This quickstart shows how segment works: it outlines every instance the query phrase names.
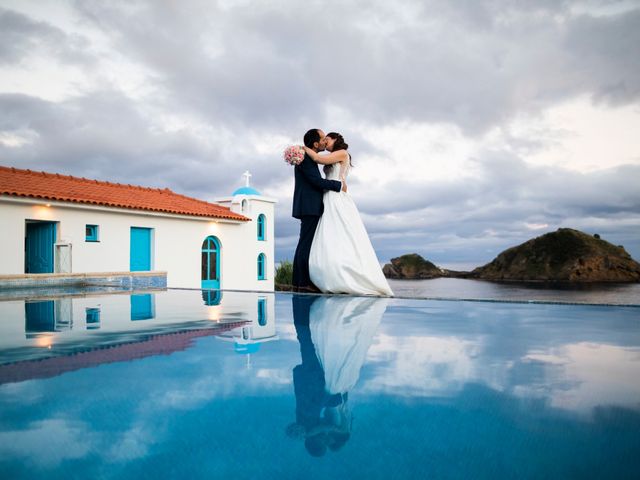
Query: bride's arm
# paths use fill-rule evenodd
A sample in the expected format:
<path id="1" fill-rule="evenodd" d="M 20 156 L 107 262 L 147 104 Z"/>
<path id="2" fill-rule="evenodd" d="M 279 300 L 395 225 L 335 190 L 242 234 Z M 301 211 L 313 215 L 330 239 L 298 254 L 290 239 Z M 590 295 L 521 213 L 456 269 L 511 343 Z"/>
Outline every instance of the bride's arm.
<path id="1" fill-rule="evenodd" d="M 339 150 L 331 153 L 327 155 L 320 155 L 316 152 L 308 147 L 304 146 L 305 152 L 311 157 L 313 161 L 320 164 L 327 165 L 338 163 L 343 161 L 348 158 L 348 154 L 346 150 Z"/>

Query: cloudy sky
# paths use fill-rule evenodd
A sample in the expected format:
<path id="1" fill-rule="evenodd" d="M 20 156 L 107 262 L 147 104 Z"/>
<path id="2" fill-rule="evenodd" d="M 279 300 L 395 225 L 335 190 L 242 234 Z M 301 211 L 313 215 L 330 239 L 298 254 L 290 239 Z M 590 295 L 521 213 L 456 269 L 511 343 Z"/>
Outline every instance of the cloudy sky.
<path id="1" fill-rule="evenodd" d="M 170 189 L 207 200 L 226 195 L 242 184 L 242 172 L 252 171 L 254 187 L 277 200 L 277 260 L 293 257 L 299 223 L 290 218 L 293 172 L 281 159 L 282 148 L 297 142 L 311 126 L 341 132 L 348 141 L 355 165 L 349 184 L 381 261 L 412 251 L 449 268 L 467 268 L 486 263 L 505 248 L 560 227 L 578 228 L 624 246 L 638 260 L 640 253 L 640 0 L 440 1 L 348 1 L 238 0 L 58 1 L 0 0 L 0 164 Z"/>

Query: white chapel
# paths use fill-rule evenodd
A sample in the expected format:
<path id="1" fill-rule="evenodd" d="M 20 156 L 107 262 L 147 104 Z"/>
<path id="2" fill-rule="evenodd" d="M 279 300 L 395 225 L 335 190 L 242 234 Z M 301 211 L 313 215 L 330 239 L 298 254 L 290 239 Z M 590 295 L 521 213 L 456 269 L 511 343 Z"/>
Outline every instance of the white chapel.
<path id="1" fill-rule="evenodd" d="M 168 189 L 150 188 L 0 166 L 0 288 L 38 282 L 53 284 L 82 277 L 94 281 L 107 278 L 116 283 L 141 281 L 149 286 L 237 290 L 274 291 L 274 212 L 275 200 L 262 195 L 250 185 L 250 172 L 244 172 L 245 184 L 230 195 L 210 202 L 178 194 Z"/>

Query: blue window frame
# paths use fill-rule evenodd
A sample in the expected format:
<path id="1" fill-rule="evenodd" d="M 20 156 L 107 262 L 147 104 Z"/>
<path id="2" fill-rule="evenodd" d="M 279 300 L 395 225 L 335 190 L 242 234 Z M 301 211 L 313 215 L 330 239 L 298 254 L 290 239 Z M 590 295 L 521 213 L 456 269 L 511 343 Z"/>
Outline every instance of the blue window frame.
<path id="1" fill-rule="evenodd" d="M 267 323 L 266 301 L 266 298 L 260 298 L 259 297 L 257 307 L 258 305 L 258 324 L 261 326 L 265 326 Z"/>
<path id="2" fill-rule="evenodd" d="M 222 292 L 219 290 L 202 290 L 202 297 L 206 306 L 215 306 L 219 305 L 222 299 Z"/>
<path id="3" fill-rule="evenodd" d="M 98 231 L 99 230 L 98 225 L 93 225 L 87 224 L 86 227 L 86 242 L 99 242 Z"/>
<path id="4" fill-rule="evenodd" d="M 257 264 L 258 280 L 264 280 L 266 279 L 265 274 L 266 261 L 265 256 L 262 252 L 260 255 L 259 253 L 257 260 Z"/>
<path id="5" fill-rule="evenodd" d="M 213 236 L 209 236 L 203 242 L 201 250 L 201 289 L 220 289 L 220 263 L 221 245 L 219 240 Z"/>
<path id="6" fill-rule="evenodd" d="M 100 329 L 100 308 L 94 308 L 86 308 L 86 329 Z"/>
<path id="7" fill-rule="evenodd" d="M 257 238 L 260 242 L 265 240 L 266 218 L 264 214 L 260 214 L 258 217 L 257 222 Z"/>

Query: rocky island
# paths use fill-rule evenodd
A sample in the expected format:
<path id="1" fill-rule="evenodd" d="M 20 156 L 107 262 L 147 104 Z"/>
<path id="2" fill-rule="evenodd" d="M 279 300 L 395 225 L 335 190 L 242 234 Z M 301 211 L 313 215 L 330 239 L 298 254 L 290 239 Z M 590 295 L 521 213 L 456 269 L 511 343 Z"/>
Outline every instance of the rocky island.
<path id="1" fill-rule="evenodd" d="M 640 263 L 633 260 L 623 247 L 614 245 L 602 239 L 597 235 L 590 235 L 580 231 L 568 228 L 561 228 L 556 231 L 548 233 L 506 250 L 498 255 L 493 261 L 472 271 L 470 277 L 489 280 L 553 282 L 640 282 Z"/>
<path id="2" fill-rule="evenodd" d="M 469 275 L 469 272 L 460 272 L 441 268 L 432 263 L 416 253 L 412 253 L 391 259 L 391 263 L 387 264 L 383 267 L 383 273 L 387 278 L 398 279 L 430 279 L 442 277 L 464 277 Z"/>
<path id="3" fill-rule="evenodd" d="M 570 283 L 621 282 L 640 282 L 640 263 L 636 262 L 623 247 L 614 245 L 602 239 L 597 235 L 590 235 L 571 228 L 561 228 L 556 231 L 548 233 L 506 250 L 499 254 L 493 261 L 470 272 L 453 271 L 440 268 L 417 254 L 404 255 L 393 259 L 383 269 L 385 277 L 395 279 L 428 279 L 442 277 L 468 278 L 497 281 L 547 282 Z"/>

